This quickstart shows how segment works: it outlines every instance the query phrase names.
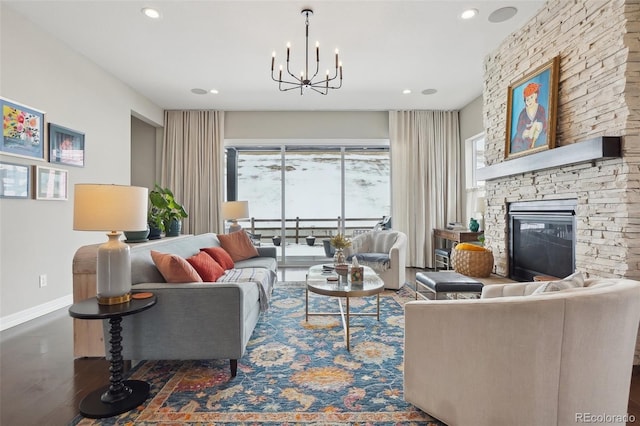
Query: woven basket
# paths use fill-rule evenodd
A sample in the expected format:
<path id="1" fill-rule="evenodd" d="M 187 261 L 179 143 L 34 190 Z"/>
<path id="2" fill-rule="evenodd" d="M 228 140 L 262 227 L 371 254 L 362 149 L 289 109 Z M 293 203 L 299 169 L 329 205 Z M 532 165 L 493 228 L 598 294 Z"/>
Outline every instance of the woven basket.
<path id="1" fill-rule="evenodd" d="M 489 277 L 492 271 L 494 260 L 492 252 L 488 250 L 484 251 L 460 250 L 453 249 L 451 253 L 451 262 L 454 270 L 463 275 L 473 277 Z"/>

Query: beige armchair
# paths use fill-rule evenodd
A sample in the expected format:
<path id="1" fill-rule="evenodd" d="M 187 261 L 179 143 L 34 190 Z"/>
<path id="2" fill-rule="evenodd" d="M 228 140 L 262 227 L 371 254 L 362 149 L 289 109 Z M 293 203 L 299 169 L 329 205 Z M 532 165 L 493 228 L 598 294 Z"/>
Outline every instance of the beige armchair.
<path id="1" fill-rule="evenodd" d="M 503 425 L 536 426 L 571 425 L 586 423 L 587 416 L 607 415 L 607 424 L 625 425 L 636 338 L 640 316 L 640 282 L 622 279 L 593 279 L 584 281 L 586 286 L 537 295 L 530 295 L 542 282 L 485 286 L 481 300 L 445 300 L 410 302 L 405 305 L 405 335 L 404 396 L 406 400 L 450 426 L 461 425 L 488 426 Z"/>
<path id="2" fill-rule="evenodd" d="M 407 238 L 404 233 L 397 231 L 386 230 L 384 231 L 371 231 L 360 234 L 353 237 L 351 247 L 345 250 L 345 254 L 350 263 L 354 254 L 361 265 L 365 265 L 370 267 L 381 277 L 385 284 L 385 288 L 392 289 L 399 289 L 405 283 L 406 275 L 406 254 Z"/>

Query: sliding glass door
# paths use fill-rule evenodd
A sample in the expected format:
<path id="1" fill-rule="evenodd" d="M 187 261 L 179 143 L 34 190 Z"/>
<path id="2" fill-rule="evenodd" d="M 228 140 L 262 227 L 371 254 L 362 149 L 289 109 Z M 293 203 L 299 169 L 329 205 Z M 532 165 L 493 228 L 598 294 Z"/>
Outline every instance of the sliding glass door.
<path id="1" fill-rule="evenodd" d="M 390 215 L 390 190 L 389 153 L 388 148 L 375 147 L 315 146 L 301 144 L 264 147 L 241 146 L 233 148 L 233 155 L 227 155 L 233 160 L 233 164 L 227 163 L 228 199 L 245 200 L 249 202 L 250 219 L 240 222 L 247 231 L 254 233 L 262 245 L 275 245 L 281 265 L 306 265 L 330 261 L 331 250 L 325 241 L 338 232 L 344 232 L 348 235 L 370 229 L 385 216 Z"/>

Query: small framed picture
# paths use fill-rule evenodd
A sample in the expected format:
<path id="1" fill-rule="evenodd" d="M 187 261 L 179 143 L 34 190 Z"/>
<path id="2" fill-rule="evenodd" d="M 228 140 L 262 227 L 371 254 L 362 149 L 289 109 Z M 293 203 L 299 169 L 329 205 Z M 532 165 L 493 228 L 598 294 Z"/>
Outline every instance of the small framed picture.
<path id="1" fill-rule="evenodd" d="M 507 113 L 505 158 L 507 159 L 530 154 L 555 147 L 555 138 L 558 92 L 559 68 L 559 57 L 555 57 L 550 61 L 509 86 L 507 97 Z"/>
<path id="2" fill-rule="evenodd" d="M 84 167 L 85 138 L 85 134 L 50 122 L 48 126 L 49 134 L 49 162 L 79 167 Z"/>
<path id="3" fill-rule="evenodd" d="M 36 166 L 35 179 L 35 198 L 39 200 L 68 200 L 68 170 L 40 166 Z"/>
<path id="4" fill-rule="evenodd" d="M 30 196 L 30 166 L 28 165 L 0 162 L 0 198 L 9 198 L 28 199 Z"/>
<path id="5" fill-rule="evenodd" d="M 44 113 L 35 109 L 27 107 L 0 97 L 0 106 L 2 110 L 3 120 L 3 133 L 0 142 L 0 153 L 5 154 L 41 160 L 45 160 L 44 117 Z"/>

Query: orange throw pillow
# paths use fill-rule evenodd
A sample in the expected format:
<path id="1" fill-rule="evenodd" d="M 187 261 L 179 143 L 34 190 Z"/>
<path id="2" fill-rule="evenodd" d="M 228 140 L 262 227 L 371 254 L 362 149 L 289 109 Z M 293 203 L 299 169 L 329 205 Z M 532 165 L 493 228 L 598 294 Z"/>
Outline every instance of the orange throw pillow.
<path id="1" fill-rule="evenodd" d="M 194 268 L 183 258 L 177 255 L 163 253 L 152 250 L 151 252 L 151 256 L 156 266 L 164 278 L 169 283 L 202 282 L 202 279 Z"/>
<path id="2" fill-rule="evenodd" d="M 210 247 L 206 248 L 199 249 L 204 252 L 210 256 L 225 270 L 233 269 L 235 265 L 233 260 L 229 254 L 221 247 Z"/>
<path id="3" fill-rule="evenodd" d="M 186 259 L 187 262 L 192 265 L 204 282 L 214 282 L 226 272 L 211 256 L 202 251 L 197 254 Z"/>
<path id="4" fill-rule="evenodd" d="M 257 250 L 244 230 L 233 232 L 229 234 L 219 234 L 217 236 L 223 249 L 229 253 L 234 262 L 258 256 Z"/>

